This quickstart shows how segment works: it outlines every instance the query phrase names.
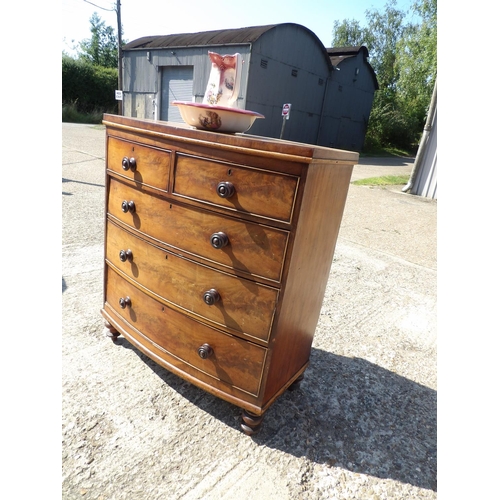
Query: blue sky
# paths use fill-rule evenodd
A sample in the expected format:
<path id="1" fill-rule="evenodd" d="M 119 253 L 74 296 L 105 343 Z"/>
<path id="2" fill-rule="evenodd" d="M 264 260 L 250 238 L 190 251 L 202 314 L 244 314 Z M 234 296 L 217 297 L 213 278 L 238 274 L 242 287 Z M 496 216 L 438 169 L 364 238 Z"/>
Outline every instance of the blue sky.
<path id="1" fill-rule="evenodd" d="M 145 36 L 193 32 L 291 22 L 301 24 L 314 32 L 327 48 L 331 45 L 333 24 L 335 20 L 354 19 L 364 24 L 366 18 L 365 13 L 368 9 L 384 9 L 387 0 L 253 0 L 249 2 L 240 2 L 196 0 L 173 1 L 165 0 L 121 0 L 121 13 L 125 39 L 129 41 Z M 117 28 L 116 13 L 97 8 L 113 9 L 114 0 L 89 0 L 92 4 L 82 0 L 61 0 L 62 8 L 62 49 L 70 53 L 74 43 L 90 37 L 90 18 L 95 11 L 107 25 Z M 409 11 L 413 0 L 397 0 L 397 8 Z"/>

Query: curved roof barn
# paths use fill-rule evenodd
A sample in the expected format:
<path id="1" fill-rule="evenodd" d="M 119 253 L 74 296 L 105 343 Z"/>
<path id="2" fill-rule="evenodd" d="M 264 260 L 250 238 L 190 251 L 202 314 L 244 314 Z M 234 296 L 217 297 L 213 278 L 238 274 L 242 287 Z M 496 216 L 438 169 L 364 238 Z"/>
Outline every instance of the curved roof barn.
<path id="1" fill-rule="evenodd" d="M 348 47 L 341 47 L 327 48 L 326 50 L 330 59 L 332 66 L 336 68 L 341 62 L 349 58 L 357 56 L 359 52 L 362 52 L 364 61 L 368 63 L 367 58 L 368 60 L 369 54 L 368 49 L 364 46 L 350 46 Z M 371 73 L 374 81 L 374 85 L 375 91 L 379 89 L 378 81 L 375 72 L 370 64 L 366 64 Z"/>
<path id="2" fill-rule="evenodd" d="M 193 33 L 148 36 L 142 37 L 126 44 L 123 48 L 127 50 L 141 48 L 167 48 L 194 46 L 215 45 L 242 44 L 251 43 L 257 40 L 263 33 L 277 26 L 275 25 L 265 25 L 267 26 L 245 27 L 247 28 L 215 30 Z"/>
<path id="3" fill-rule="evenodd" d="M 278 24 L 238 28 L 207 31 L 194 33 L 148 36 L 142 37 L 128 43 L 123 48 L 124 50 L 145 49 L 179 48 L 186 47 L 204 46 L 208 45 L 213 46 L 222 45 L 220 46 L 251 44 L 255 42 L 265 33 L 278 27 L 289 26 L 293 26 L 306 32 L 316 41 L 324 55 L 327 65 L 331 68 L 330 58 L 322 42 L 313 31 L 301 25 L 294 23 L 282 23 Z"/>
<path id="4" fill-rule="evenodd" d="M 373 101 L 374 92 L 378 87 L 376 76 L 368 61 L 368 50 L 362 46 L 327 49 L 313 31 L 298 23 L 281 23 L 265 25 L 187 33 L 147 36 L 136 39 L 123 46 L 123 111 L 126 116 L 183 123 L 174 101 L 202 102 L 212 68 L 206 51 L 213 51 L 223 54 L 240 53 L 246 64 L 242 67 L 238 97 L 236 107 L 260 113 L 267 118 L 252 125 L 252 134 L 351 150 L 361 150 Z M 286 103 L 293 104 L 292 117 L 283 118 L 283 108 Z"/>

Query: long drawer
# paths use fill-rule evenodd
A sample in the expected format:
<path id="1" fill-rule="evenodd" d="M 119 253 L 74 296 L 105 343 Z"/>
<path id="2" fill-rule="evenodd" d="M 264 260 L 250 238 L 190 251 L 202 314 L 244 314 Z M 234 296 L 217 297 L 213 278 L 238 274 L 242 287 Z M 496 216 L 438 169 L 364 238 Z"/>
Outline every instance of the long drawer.
<path id="1" fill-rule="evenodd" d="M 230 331 L 244 334 L 268 342 L 279 292 L 278 289 L 240 278 L 233 275 L 221 272 L 166 251 L 141 239 L 129 232 L 108 221 L 107 228 L 106 259 L 114 266 L 145 288 L 169 302 L 187 311 L 214 323 L 217 327 Z"/>
<path id="2" fill-rule="evenodd" d="M 108 267 L 106 289 L 105 308 L 120 316 L 129 326 L 126 333 L 134 338 L 137 343 L 146 345 L 151 343 L 164 353 L 166 362 L 171 357 L 175 358 L 177 368 L 189 370 L 195 369 L 240 390 L 256 396 L 259 392 L 267 349 L 203 325 L 181 313 L 174 311 L 133 286 L 112 269 Z"/>
<path id="3" fill-rule="evenodd" d="M 173 193 L 196 200 L 247 213 L 287 222 L 291 222 L 298 184 L 298 177 L 279 173 L 212 160 L 205 159 L 178 153 L 175 160 Z"/>
<path id="4" fill-rule="evenodd" d="M 288 231 L 278 229 L 217 214 L 203 210 L 172 203 L 167 199 L 147 193 L 114 179 L 110 179 L 109 190 L 108 213 L 125 224 L 171 247 L 203 258 L 231 269 L 253 276 L 259 276 L 280 283 L 289 235 Z"/>

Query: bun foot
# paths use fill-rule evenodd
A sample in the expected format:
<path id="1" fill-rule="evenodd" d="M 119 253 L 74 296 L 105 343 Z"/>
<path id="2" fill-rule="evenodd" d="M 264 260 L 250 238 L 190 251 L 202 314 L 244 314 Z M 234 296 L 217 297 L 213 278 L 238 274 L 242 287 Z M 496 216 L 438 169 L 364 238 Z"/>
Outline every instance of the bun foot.
<path id="1" fill-rule="evenodd" d="M 288 388 L 288 390 L 293 391 L 299 389 L 301 383 L 304 378 L 304 374 L 302 373 Z"/>
<path id="2" fill-rule="evenodd" d="M 107 328 L 106 335 L 107 337 L 111 338 L 111 339 L 113 342 L 117 340 L 117 339 L 120 334 L 110 323 L 106 321 L 105 324 L 106 330 Z"/>
<path id="3" fill-rule="evenodd" d="M 245 410 L 242 410 L 242 421 L 241 428 L 245 434 L 250 436 L 256 434 L 260 429 L 261 425 L 264 415 L 256 415 L 249 412 Z"/>

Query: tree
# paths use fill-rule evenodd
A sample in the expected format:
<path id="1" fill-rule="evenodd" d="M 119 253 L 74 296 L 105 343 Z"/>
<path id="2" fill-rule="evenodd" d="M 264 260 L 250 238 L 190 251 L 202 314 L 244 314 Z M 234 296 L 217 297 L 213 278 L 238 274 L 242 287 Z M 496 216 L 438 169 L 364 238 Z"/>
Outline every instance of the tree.
<path id="1" fill-rule="evenodd" d="M 365 36 L 367 46 L 371 57 L 373 61 L 372 65 L 377 75 L 379 85 L 384 92 L 394 92 L 398 78 L 398 74 L 395 62 L 396 62 L 397 43 L 401 38 L 405 28 L 403 22 L 405 15 L 403 12 L 396 9 L 396 0 L 389 0 L 385 7 L 385 11 L 381 12 L 375 9 L 366 11 L 368 26 Z"/>
<path id="2" fill-rule="evenodd" d="M 359 21 L 354 20 L 345 20 L 341 22 L 335 20 L 332 35 L 333 33 L 332 47 L 344 47 L 359 46 L 364 44 L 365 29 L 361 28 Z"/>
<path id="3" fill-rule="evenodd" d="M 80 56 L 84 61 L 89 62 L 94 65 L 110 68 L 117 68 L 118 64 L 118 41 L 113 28 L 105 25 L 104 21 L 94 12 L 90 19 L 91 31 L 92 35 L 90 39 L 83 40 L 80 44 L 81 51 Z"/>
<path id="4" fill-rule="evenodd" d="M 397 54 L 396 65 L 398 69 L 399 77 L 397 84 L 397 97 L 402 106 L 412 115 L 422 128 L 426 118 L 426 113 L 429 106 L 437 74 L 437 0 L 421 0 L 413 3 L 413 10 L 422 21 L 418 24 L 409 24 L 397 46 Z"/>
<path id="5" fill-rule="evenodd" d="M 372 10 L 366 11 L 366 26 L 362 28 L 357 20 L 334 22 L 332 46 L 364 45 L 368 48 L 371 64 L 377 76 L 379 88 L 375 95 L 367 133 L 366 143 L 373 146 L 396 146 L 407 148 L 417 144 L 423 127 L 437 72 L 437 0 L 415 0 L 412 9 L 418 16 L 419 23 L 405 23 L 406 14 L 396 8 L 396 0 L 389 0 L 384 11 Z"/>
<path id="6" fill-rule="evenodd" d="M 77 110 L 78 112 L 87 114 L 107 112 L 116 112 L 116 103 L 114 92 L 117 87 L 117 78 L 118 80 L 117 68 L 108 68 L 94 65 L 81 59 L 76 60 L 68 56 L 62 56 L 62 98 L 63 108 L 71 107 Z"/>

